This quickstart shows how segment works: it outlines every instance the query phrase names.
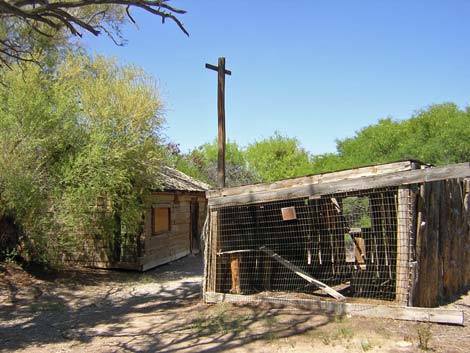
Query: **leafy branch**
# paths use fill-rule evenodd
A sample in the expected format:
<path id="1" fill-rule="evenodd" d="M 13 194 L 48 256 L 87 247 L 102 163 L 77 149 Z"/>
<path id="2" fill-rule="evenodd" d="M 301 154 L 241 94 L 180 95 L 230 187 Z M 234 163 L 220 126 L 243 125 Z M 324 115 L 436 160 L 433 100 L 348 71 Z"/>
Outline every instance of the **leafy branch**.
<path id="1" fill-rule="evenodd" d="M 35 61 L 34 56 L 35 50 L 25 37 L 33 33 L 40 38 L 54 39 L 64 32 L 77 37 L 82 37 L 83 33 L 87 32 L 97 36 L 104 32 L 110 36 L 113 41 L 117 43 L 113 36 L 115 32 L 119 33 L 119 28 L 115 24 L 120 20 L 116 20 L 116 13 L 120 13 L 134 24 L 136 22 L 130 12 L 130 8 L 139 8 L 147 12 L 160 17 L 163 24 L 168 19 L 174 22 L 184 34 L 190 35 L 177 16 L 187 12 L 169 5 L 169 0 L 0 0 L 0 65 L 7 67 L 12 60 L 21 61 Z M 112 26 L 111 30 L 105 26 Z"/>

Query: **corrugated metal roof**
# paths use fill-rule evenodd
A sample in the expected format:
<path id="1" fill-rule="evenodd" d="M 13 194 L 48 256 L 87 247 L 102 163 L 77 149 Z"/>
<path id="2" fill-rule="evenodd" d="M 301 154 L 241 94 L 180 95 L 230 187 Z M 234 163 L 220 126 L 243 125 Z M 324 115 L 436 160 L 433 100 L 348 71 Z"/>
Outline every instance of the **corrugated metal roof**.
<path id="1" fill-rule="evenodd" d="M 162 181 L 162 186 L 164 191 L 191 191 L 204 192 L 210 189 L 210 185 L 195 179 L 175 169 L 163 165 L 161 173 Z"/>

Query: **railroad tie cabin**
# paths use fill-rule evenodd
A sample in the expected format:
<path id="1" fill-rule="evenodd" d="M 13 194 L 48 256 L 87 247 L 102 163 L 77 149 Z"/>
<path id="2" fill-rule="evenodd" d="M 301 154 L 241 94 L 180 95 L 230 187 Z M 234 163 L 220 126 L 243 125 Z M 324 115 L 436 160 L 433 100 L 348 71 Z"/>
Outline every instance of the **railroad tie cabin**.
<path id="1" fill-rule="evenodd" d="M 119 237 L 104 239 L 97 234 L 84 237 L 82 251 L 76 251 L 79 255 L 71 261 L 84 265 L 101 268 L 115 268 L 145 271 L 152 268 L 181 258 L 191 253 L 200 253 L 200 236 L 206 215 L 207 201 L 204 193 L 210 189 L 208 185 L 170 167 L 162 167 L 161 174 L 162 189 L 151 193 L 146 202 L 147 206 L 143 218 L 142 232 L 138 234 L 123 234 Z"/>
<path id="2" fill-rule="evenodd" d="M 318 307 L 326 308 L 324 303 L 369 303 L 416 307 L 432 307 L 450 300 L 467 289 L 470 284 L 470 167 L 468 163 L 442 167 L 431 167 L 416 161 L 405 161 L 290 179 L 277 182 L 222 189 L 207 192 L 209 211 L 209 229 L 207 234 L 204 291 L 205 302 L 236 301 L 255 301 L 316 303 Z"/>
<path id="3" fill-rule="evenodd" d="M 145 270 L 183 257 L 191 253 L 200 253 L 200 237 L 206 214 L 207 203 L 205 193 L 211 187 L 173 168 L 163 167 L 162 171 L 163 191 L 153 191 L 145 218 L 145 227 L 142 242 L 143 251 L 141 255 L 141 270 Z"/>

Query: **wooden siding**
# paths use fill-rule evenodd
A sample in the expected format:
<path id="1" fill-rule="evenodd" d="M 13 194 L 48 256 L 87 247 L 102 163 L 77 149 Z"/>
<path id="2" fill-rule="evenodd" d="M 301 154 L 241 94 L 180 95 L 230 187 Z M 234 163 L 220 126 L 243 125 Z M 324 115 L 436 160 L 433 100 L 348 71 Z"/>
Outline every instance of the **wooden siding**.
<path id="1" fill-rule="evenodd" d="M 166 193 L 154 193 L 148 202 L 149 206 L 145 218 L 145 227 L 143 237 L 143 242 L 142 257 L 140 261 L 140 265 L 144 271 L 151 268 L 180 258 L 190 253 L 191 220 L 190 205 L 191 201 L 195 200 L 199 202 L 199 219 L 202 219 L 199 226 L 201 230 L 205 217 L 206 203 L 204 193 L 185 193 L 181 192 L 175 193 Z M 171 210 L 171 231 L 160 234 L 153 234 L 152 229 L 152 215 L 151 211 L 152 207 L 169 207 Z"/>
<path id="2" fill-rule="evenodd" d="M 190 253 L 190 237 L 191 233 L 190 222 L 190 202 L 195 201 L 199 202 L 198 229 L 200 234 L 206 217 L 207 203 L 203 192 L 162 192 L 152 194 L 146 202 L 147 206 L 144 216 L 142 233 L 129 239 L 124 237 L 119 244 L 115 244 L 112 238 L 106 239 L 97 234 L 83 234 L 81 243 L 73 255 L 61 260 L 66 263 L 99 268 L 112 268 L 144 271 L 180 258 Z M 161 234 L 153 234 L 152 219 L 152 207 L 167 207 L 171 209 L 171 230 Z M 116 247 L 121 250 L 116 258 Z"/>
<path id="3" fill-rule="evenodd" d="M 416 264 L 412 305 L 416 306 L 429 307 L 435 306 L 453 299 L 467 289 L 470 284 L 470 186 L 469 179 L 464 180 L 453 179 L 426 183 L 421 186 L 417 204 L 416 256 L 417 262 Z"/>

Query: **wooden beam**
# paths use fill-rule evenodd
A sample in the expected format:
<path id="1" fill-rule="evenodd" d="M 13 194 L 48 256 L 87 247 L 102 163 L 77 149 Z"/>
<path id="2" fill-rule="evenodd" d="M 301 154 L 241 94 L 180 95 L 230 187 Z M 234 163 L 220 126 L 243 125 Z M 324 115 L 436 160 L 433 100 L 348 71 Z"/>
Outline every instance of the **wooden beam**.
<path id="1" fill-rule="evenodd" d="M 239 253 L 235 254 L 231 254 L 230 257 L 230 264 L 231 272 L 232 284 L 231 288 L 230 293 L 235 294 L 239 294 L 241 293 L 240 276 L 240 259 L 241 255 Z"/>
<path id="2" fill-rule="evenodd" d="M 225 187 L 225 146 L 226 142 L 225 119 L 225 75 L 231 75 L 231 71 L 225 69 L 225 57 L 218 57 L 218 67 L 210 64 L 206 64 L 205 67 L 218 72 L 218 101 L 217 105 L 218 109 L 218 160 L 217 181 L 217 185 L 220 189 Z"/>
<path id="3" fill-rule="evenodd" d="M 225 58 L 221 57 L 218 60 L 218 160 L 217 185 L 220 189 L 225 187 L 225 152 L 226 140 L 225 117 Z"/>
<path id="4" fill-rule="evenodd" d="M 354 254 L 357 261 L 361 270 L 366 270 L 366 265 L 365 261 L 366 257 L 365 248 L 365 243 L 363 238 L 359 237 L 353 237 L 354 245 Z"/>
<path id="5" fill-rule="evenodd" d="M 298 267 L 266 247 L 263 246 L 259 248 L 262 251 L 285 267 L 292 271 L 297 275 L 309 282 L 315 285 L 333 297 L 339 300 L 345 300 L 346 298 L 341 294 L 322 282 L 319 281 L 313 278 Z"/>
<path id="6" fill-rule="evenodd" d="M 410 285 L 410 266 L 409 262 L 410 246 L 409 242 L 411 234 L 410 222 L 411 218 L 410 210 L 411 204 L 411 192 L 409 188 L 405 187 L 400 187 L 398 191 L 397 220 L 397 246 L 396 269 L 396 301 L 401 305 L 408 305 L 408 297 Z"/>
<path id="7" fill-rule="evenodd" d="M 205 68 L 210 69 L 216 71 L 220 70 L 219 69 L 219 67 L 214 65 L 208 64 L 206 62 L 205 67 Z M 226 69 L 225 68 L 224 73 L 227 75 L 231 75 L 231 71 Z"/>
<path id="8" fill-rule="evenodd" d="M 206 291 L 216 291 L 217 279 L 217 263 L 218 261 L 216 256 L 218 243 L 218 211 L 211 210 L 210 212 L 209 239 L 208 239 L 206 255 L 207 262 L 206 264 L 207 268 Z"/>
<path id="9" fill-rule="evenodd" d="M 219 207 L 228 204 L 235 205 L 271 201 L 294 198 L 318 196 L 342 192 L 372 189 L 377 188 L 414 184 L 449 179 L 470 177 L 470 163 L 462 163 L 449 166 L 404 171 L 395 173 L 390 173 L 379 175 L 367 176 L 355 179 L 351 179 L 313 184 L 309 183 L 302 185 L 294 184 L 290 187 L 286 185 L 279 189 L 263 189 L 256 192 L 249 192 L 250 186 L 246 187 L 246 191 L 239 194 L 230 196 L 209 198 L 208 202 L 211 207 Z M 210 197 L 209 193 L 205 194 Z"/>
<path id="10" fill-rule="evenodd" d="M 314 299 L 295 299 L 276 297 L 271 297 L 263 295 L 238 295 L 208 292 L 204 296 L 205 303 L 219 303 L 223 302 L 244 303 L 268 303 L 297 306 L 311 310 L 337 314 L 338 315 L 347 315 L 378 318 L 383 318 L 399 320 L 428 322 L 458 325 L 464 326 L 464 314 L 462 310 L 453 309 L 431 308 L 408 307 L 376 304 L 366 304 L 337 302 Z"/>
<path id="11" fill-rule="evenodd" d="M 339 181 L 351 179 L 356 179 L 368 176 L 400 172 L 415 169 L 419 169 L 420 165 L 410 161 L 397 162 L 379 165 L 370 166 L 319 174 L 286 179 L 281 180 L 269 183 L 260 183 L 249 185 L 238 186 L 222 189 L 210 190 L 206 192 L 207 198 L 225 197 L 245 193 L 253 193 L 276 190 L 288 187 Z"/>
<path id="12" fill-rule="evenodd" d="M 206 210 L 206 219 L 204 223 L 203 234 L 203 238 L 204 242 L 203 243 L 204 247 L 203 252 L 203 264 L 204 268 L 202 285 L 203 295 L 207 291 L 208 283 L 208 279 L 210 275 L 210 266 L 209 264 L 210 260 L 210 256 L 212 256 L 209 246 L 211 242 L 211 212 L 208 210 Z"/>
<path id="13" fill-rule="evenodd" d="M 236 254 L 241 253 L 254 252 L 261 251 L 258 249 L 246 249 L 242 250 L 237 250 L 225 251 L 217 252 L 217 255 Z"/>
<path id="14" fill-rule="evenodd" d="M 341 283 L 337 285 L 330 287 L 337 291 L 343 291 L 351 287 L 351 285 L 350 281 L 349 281 L 345 283 Z M 324 294 L 323 291 L 324 290 L 318 289 L 320 290 L 313 291 L 312 294 Z"/>

